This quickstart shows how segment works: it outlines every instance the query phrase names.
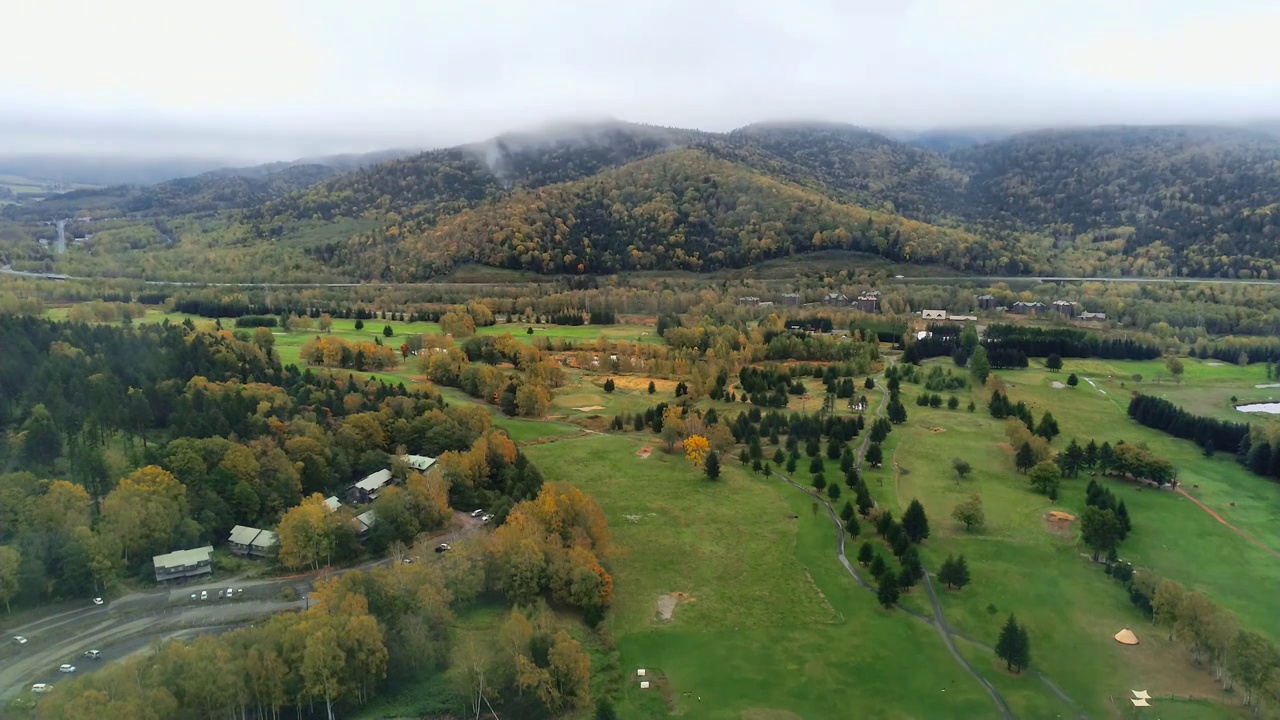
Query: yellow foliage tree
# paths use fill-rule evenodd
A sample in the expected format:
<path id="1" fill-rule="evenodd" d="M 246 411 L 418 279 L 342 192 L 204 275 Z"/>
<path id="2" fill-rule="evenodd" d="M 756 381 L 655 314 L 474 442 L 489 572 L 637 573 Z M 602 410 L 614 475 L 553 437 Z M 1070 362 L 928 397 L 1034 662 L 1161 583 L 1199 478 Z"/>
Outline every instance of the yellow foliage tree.
<path id="1" fill-rule="evenodd" d="M 685 439 L 684 444 L 686 458 L 698 468 L 703 467 L 710 448 L 707 438 L 700 435 L 693 435 Z"/>

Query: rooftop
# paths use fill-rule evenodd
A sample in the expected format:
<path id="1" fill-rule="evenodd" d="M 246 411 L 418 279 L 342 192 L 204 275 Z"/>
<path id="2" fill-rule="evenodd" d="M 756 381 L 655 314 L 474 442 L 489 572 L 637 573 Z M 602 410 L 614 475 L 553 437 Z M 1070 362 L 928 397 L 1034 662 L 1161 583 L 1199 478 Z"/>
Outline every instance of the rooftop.
<path id="1" fill-rule="evenodd" d="M 326 506 L 330 512 L 336 511 L 342 504 L 339 499 L 335 496 L 331 496 L 324 501 Z"/>
<path id="2" fill-rule="evenodd" d="M 390 469 L 383 469 L 368 476 L 355 484 L 355 486 L 369 492 L 373 492 L 378 490 L 388 483 L 391 479 L 392 475 Z"/>
<path id="3" fill-rule="evenodd" d="M 364 528 L 371 528 L 376 520 L 376 516 L 374 510 L 370 510 L 357 516 L 356 519 Z"/>
<path id="4" fill-rule="evenodd" d="M 202 562 L 210 562 L 213 550 L 212 545 L 203 547 L 177 551 L 153 557 L 153 564 L 158 569 L 178 568 L 195 565 Z"/>
<path id="5" fill-rule="evenodd" d="M 278 538 L 275 532 L 267 530 L 262 530 L 251 544 L 255 547 L 264 549 L 274 547 L 278 542 Z"/>
<path id="6" fill-rule="evenodd" d="M 400 459 L 412 468 L 416 470 L 424 472 L 435 464 L 436 459 L 428 456 L 418 455 L 407 455 L 400 455 Z"/>
<path id="7" fill-rule="evenodd" d="M 229 543 L 240 545 L 248 545 L 252 544 L 254 540 L 262 531 L 258 528 L 235 525 L 231 531 L 229 538 Z"/>

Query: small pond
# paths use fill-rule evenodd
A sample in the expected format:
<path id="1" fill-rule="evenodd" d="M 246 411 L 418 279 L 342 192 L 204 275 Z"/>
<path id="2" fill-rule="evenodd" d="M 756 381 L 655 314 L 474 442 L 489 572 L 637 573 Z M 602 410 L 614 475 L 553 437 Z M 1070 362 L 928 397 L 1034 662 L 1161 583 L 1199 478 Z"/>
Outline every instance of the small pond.
<path id="1" fill-rule="evenodd" d="M 1280 402 L 1266 402 L 1264 403 L 1255 403 L 1242 405 L 1238 405 L 1235 409 L 1242 412 L 1253 413 L 1280 414 Z"/>

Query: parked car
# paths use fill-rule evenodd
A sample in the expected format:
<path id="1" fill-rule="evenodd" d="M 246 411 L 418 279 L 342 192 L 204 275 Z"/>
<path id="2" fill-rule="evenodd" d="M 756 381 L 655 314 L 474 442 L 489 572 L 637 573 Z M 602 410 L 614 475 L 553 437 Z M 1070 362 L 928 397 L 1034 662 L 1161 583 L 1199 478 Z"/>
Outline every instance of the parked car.
<path id="1" fill-rule="evenodd" d="M 65 673 L 72 673 L 76 672 L 76 667 L 72 665 L 68 664 L 64 664 L 60 666 L 60 672 Z"/>
<path id="2" fill-rule="evenodd" d="M 228 587 L 225 591 L 225 595 L 228 599 L 229 598 L 233 596 L 233 589 Z"/>
<path id="3" fill-rule="evenodd" d="M 493 516 L 489 514 L 484 514 L 481 518 L 482 523 L 489 523 Z"/>
<path id="4" fill-rule="evenodd" d="M 412 564 L 415 560 L 416 559 L 411 557 L 407 557 L 402 560 L 403 565 L 404 564 Z"/>
<path id="5" fill-rule="evenodd" d="M 474 518 L 482 516 L 484 513 L 484 509 L 475 509 L 470 515 Z"/>
<path id="6" fill-rule="evenodd" d="M 207 600 L 208 596 L 208 592 L 206 591 L 201 591 L 200 594 L 200 600 Z"/>
<path id="7" fill-rule="evenodd" d="M 193 600 L 197 600 L 197 595 L 196 593 L 193 593 L 190 595 L 190 599 Z"/>
<path id="8" fill-rule="evenodd" d="M 100 606 L 104 604 L 104 600 L 100 597 L 97 597 L 93 599 L 93 604 L 97 606 Z"/>
<path id="9" fill-rule="evenodd" d="M 32 687 L 32 692 L 41 694 L 46 693 L 50 690 L 50 685 L 43 683 L 35 683 Z"/>
<path id="10" fill-rule="evenodd" d="M 21 645 L 25 645 L 28 641 L 26 637 L 18 635 L 12 638 L 15 643 Z"/>
<path id="11" fill-rule="evenodd" d="M 436 553 L 442 553 L 451 550 L 451 546 L 447 543 L 442 543 L 436 547 L 435 550 Z"/>
<path id="12" fill-rule="evenodd" d="M 243 588 L 239 588 L 237 589 L 236 590 L 236 594 L 239 595 L 243 593 L 244 592 Z"/>
<path id="13" fill-rule="evenodd" d="M 100 651 L 95 649 L 91 649 L 84 653 L 84 657 L 95 660 L 100 659 L 101 655 Z"/>

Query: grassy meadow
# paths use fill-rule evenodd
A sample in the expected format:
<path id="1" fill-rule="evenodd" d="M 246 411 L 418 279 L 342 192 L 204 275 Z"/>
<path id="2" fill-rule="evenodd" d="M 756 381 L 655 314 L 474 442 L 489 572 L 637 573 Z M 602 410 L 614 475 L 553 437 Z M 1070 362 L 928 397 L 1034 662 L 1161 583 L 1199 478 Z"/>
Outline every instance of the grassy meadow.
<path id="1" fill-rule="evenodd" d="M 710 483 L 681 457 L 657 450 L 646 460 L 635 454 L 644 445 L 659 445 L 650 433 L 590 436 L 534 446 L 525 449 L 549 480 L 574 483 L 599 500 L 608 516 L 617 550 L 609 560 L 618 597 L 609 621 L 626 673 L 642 667 L 658 680 L 660 692 L 639 690 L 637 682 L 629 682 L 619 711 L 622 718 L 648 718 L 674 714 L 700 718 L 935 717 L 989 717 L 995 710 L 989 697 L 946 652 L 934 628 L 899 613 L 882 611 L 872 596 L 855 585 L 833 558 L 833 528 L 825 514 L 814 514 L 810 498 L 778 481 L 748 475 L 737 463 L 727 463 L 720 482 Z M 658 596 L 684 592 L 668 622 L 657 618 Z M 1053 706 L 1033 688 L 1026 708 Z"/>

